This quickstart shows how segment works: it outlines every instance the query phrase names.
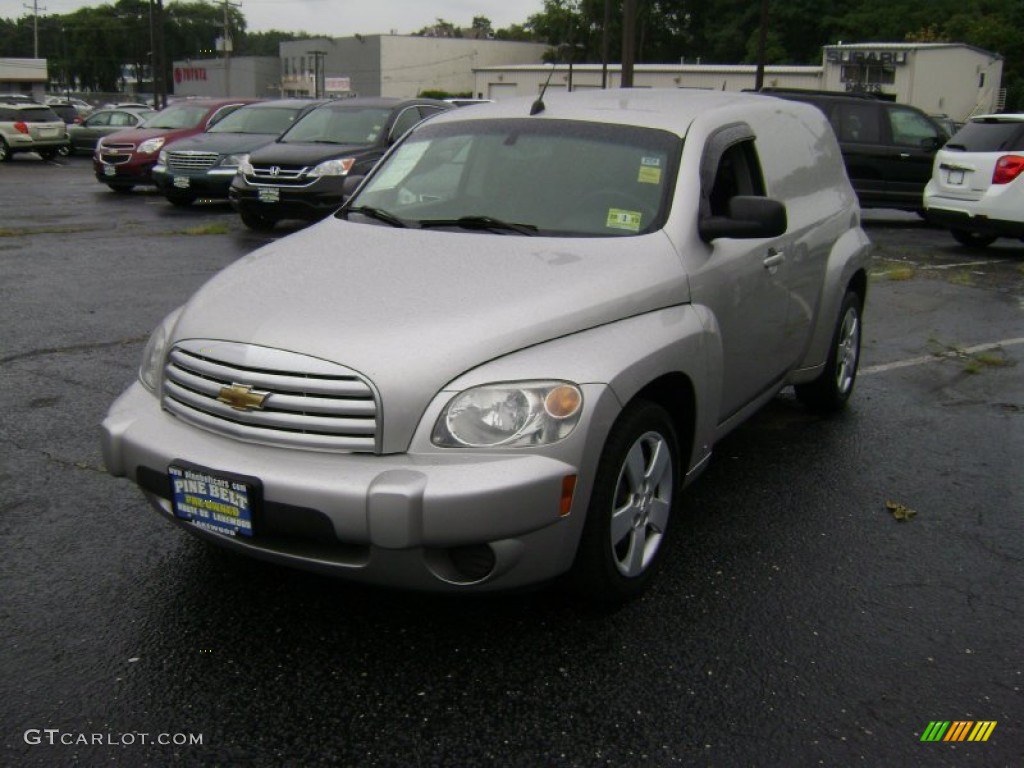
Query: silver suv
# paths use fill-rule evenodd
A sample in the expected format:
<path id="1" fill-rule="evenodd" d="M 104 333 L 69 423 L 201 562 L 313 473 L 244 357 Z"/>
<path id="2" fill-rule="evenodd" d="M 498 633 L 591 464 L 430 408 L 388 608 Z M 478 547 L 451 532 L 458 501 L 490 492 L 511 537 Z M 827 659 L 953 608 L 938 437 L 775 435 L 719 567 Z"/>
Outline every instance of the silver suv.
<path id="1" fill-rule="evenodd" d="M 975 117 L 962 127 L 936 155 L 932 177 L 924 191 L 924 205 L 927 219 L 947 228 L 958 242 L 969 247 L 986 247 L 1000 237 L 1024 238 L 1024 114 L 998 114 Z"/>
<path id="2" fill-rule="evenodd" d="M 440 114 L 407 133 L 335 216 L 253 253 L 220 273 L 156 329 L 145 350 L 138 379 L 112 406 L 103 424 L 105 461 L 110 473 L 134 480 L 159 512 L 196 536 L 257 558 L 379 584 L 450 592 L 506 589 L 563 576 L 584 600 L 620 602 L 641 593 L 663 559 L 681 492 L 709 463 L 713 444 L 788 385 L 815 410 L 843 408 L 856 380 L 870 248 L 833 131 L 821 111 L 811 106 L 757 95 L 638 89 L 558 94 L 539 102 L 513 99 Z"/>
<path id="3" fill-rule="evenodd" d="M 50 160 L 69 147 L 65 123 L 50 107 L 42 104 L 23 102 L 0 103 L 0 162 L 7 161 L 16 153 L 35 152 L 45 160 Z"/>

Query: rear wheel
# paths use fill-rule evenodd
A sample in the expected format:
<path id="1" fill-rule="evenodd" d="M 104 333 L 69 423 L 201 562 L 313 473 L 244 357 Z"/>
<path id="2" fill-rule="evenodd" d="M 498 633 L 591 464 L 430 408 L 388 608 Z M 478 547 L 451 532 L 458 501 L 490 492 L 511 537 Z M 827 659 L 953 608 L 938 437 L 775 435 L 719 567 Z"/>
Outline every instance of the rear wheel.
<path id="1" fill-rule="evenodd" d="M 852 394 L 859 364 L 861 335 L 861 297 L 856 293 L 848 290 L 842 303 L 827 362 L 819 377 L 813 381 L 795 386 L 796 397 L 810 408 L 823 412 L 834 412 L 844 407 Z"/>
<path id="2" fill-rule="evenodd" d="M 43 160 L 47 161 L 51 161 L 55 159 L 58 154 L 58 150 L 54 149 L 47 150 L 41 150 L 37 152 Z"/>
<path id="3" fill-rule="evenodd" d="M 636 401 L 626 408 L 613 426 L 601 456 L 579 547 L 570 578 L 577 595 L 588 603 L 614 605 L 639 596 L 647 587 L 664 555 L 667 531 L 677 492 L 682 480 L 677 436 L 671 417 L 663 407 L 650 401 Z"/>
<path id="4" fill-rule="evenodd" d="M 240 214 L 242 222 L 249 228 L 258 231 L 270 231 L 275 227 L 276 220 L 248 211 L 242 211 Z"/>
<path id="5" fill-rule="evenodd" d="M 0 137 L 0 162 L 5 162 L 11 160 L 11 153 L 8 146 L 4 140 Z"/>
<path id="6" fill-rule="evenodd" d="M 950 229 L 951 234 L 955 240 L 966 247 L 975 248 L 983 248 L 992 244 L 997 238 L 997 236 L 959 229 Z"/>

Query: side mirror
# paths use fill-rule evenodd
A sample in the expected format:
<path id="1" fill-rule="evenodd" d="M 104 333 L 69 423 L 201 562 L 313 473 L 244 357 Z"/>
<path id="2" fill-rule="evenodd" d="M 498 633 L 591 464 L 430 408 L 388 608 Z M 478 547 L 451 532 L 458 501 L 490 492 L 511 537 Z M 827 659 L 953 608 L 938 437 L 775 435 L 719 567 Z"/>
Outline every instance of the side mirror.
<path id="1" fill-rule="evenodd" d="M 756 239 L 780 236 L 786 232 L 788 224 L 786 210 L 783 203 L 769 198 L 756 196 L 736 196 L 729 200 L 729 216 L 716 216 L 701 220 L 698 225 L 698 232 L 702 240 L 709 242 L 718 238 Z"/>

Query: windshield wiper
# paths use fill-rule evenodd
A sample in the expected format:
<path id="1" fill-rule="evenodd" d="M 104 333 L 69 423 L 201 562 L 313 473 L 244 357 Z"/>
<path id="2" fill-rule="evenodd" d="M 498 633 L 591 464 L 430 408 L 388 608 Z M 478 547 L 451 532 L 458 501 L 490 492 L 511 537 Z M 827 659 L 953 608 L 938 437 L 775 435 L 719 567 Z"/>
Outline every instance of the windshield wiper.
<path id="1" fill-rule="evenodd" d="M 394 227 L 399 227 L 404 228 L 408 226 L 403 220 L 388 211 L 370 206 L 357 206 L 346 209 L 346 214 L 354 212 L 389 224 Z"/>
<path id="2" fill-rule="evenodd" d="M 539 230 L 535 225 L 508 222 L 488 216 L 475 215 L 451 219 L 424 220 L 419 222 L 420 226 L 424 228 L 451 226 L 467 229 L 480 229 L 503 230 L 514 232 L 525 235 L 533 235 Z"/>

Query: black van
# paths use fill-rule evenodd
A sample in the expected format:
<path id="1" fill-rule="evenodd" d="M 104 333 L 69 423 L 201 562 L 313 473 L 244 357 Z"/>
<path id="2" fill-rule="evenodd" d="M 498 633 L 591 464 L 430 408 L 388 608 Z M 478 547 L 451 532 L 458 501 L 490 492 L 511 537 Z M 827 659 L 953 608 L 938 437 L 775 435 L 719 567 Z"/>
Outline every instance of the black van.
<path id="1" fill-rule="evenodd" d="M 924 112 L 914 107 L 885 100 L 870 94 L 789 89 L 764 88 L 761 92 L 780 98 L 805 102 L 815 105 L 827 115 L 839 141 L 849 178 L 858 195 L 862 208 L 889 208 L 921 212 L 924 187 L 931 178 L 935 152 L 950 138 L 941 126 Z"/>

